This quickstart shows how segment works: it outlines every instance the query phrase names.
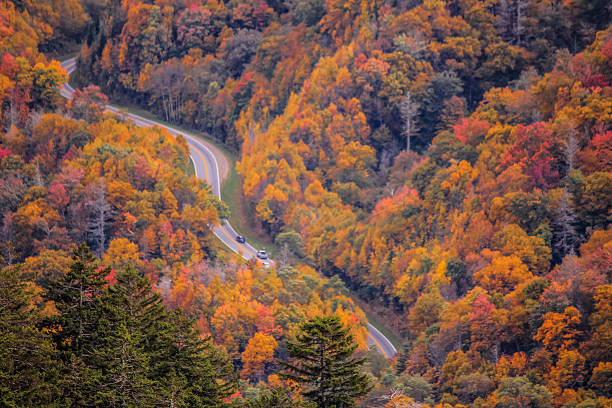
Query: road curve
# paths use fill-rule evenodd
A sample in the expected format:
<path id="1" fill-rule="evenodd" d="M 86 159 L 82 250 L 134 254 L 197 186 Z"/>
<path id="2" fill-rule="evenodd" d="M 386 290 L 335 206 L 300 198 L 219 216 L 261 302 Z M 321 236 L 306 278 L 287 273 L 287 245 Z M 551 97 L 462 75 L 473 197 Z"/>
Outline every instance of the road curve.
<path id="1" fill-rule="evenodd" d="M 131 113 L 123 112 L 108 104 L 104 109 L 121 115 L 138 126 L 143 127 L 158 126 L 165 129 L 175 135 L 181 135 L 187 141 L 190 151 L 190 158 L 193 162 L 196 176 L 205 180 L 210 185 L 215 196 L 221 201 L 221 186 L 218 167 L 216 158 L 210 149 L 193 135 Z M 213 227 L 214 235 L 229 248 L 243 258 L 249 260 L 254 258 L 268 266 L 274 263 L 270 260 L 264 261 L 256 258 L 257 250 L 247 242 L 241 243 L 236 241 L 237 234 L 227 220 L 223 219 L 220 225 Z M 368 322 L 368 346 L 375 346 L 387 359 L 395 356 L 397 351 L 390 341 L 377 329 Z M 61 63 L 62 67 L 70 74 L 76 69 L 76 58 L 72 58 Z M 75 90 L 67 83 L 60 89 L 60 94 L 67 99 L 72 99 Z"/>

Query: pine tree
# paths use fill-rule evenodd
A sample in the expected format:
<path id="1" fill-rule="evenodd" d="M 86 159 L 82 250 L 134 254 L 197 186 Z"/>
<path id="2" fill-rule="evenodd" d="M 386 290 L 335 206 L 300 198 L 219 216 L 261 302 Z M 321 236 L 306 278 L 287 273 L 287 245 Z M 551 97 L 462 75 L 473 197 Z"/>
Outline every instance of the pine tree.
<path id="1" fill-rule="evenodd" d="M 233 393 L 235 386 L 231 361 L 223 352 L 214 346 L 209 338 L 202 340 L 191 319 L 186 318 L 180 310 L 168 311 L 160 295 L 153 291 L 149 279 L 139 275 L 135 268 L 130 267 L 116 273 L 117 282 L 106 289 L 102 297 L 102 316 L 100 320 L 100 346 L 96 353 L 95 363 L 106 374 L 97 393 L 97 400 L 103 406 L 138 407 L 142 406 L 209 407 L 226 407 L 224 400 Z"/>
<path id="2" fill-rule="evenodd" d="M 405 370 L 407 365 L 411 343 L 407 342 L 402 344 L 402 348 L 398 355 L 398 357 L 396 365 L 396 369 L 395 371 L 396 375 L 401 375 Z"/>
<path id="3" fill-rule="evenodd" d="M 101 312 L 98 324 L 99 342 L 91 363 L 100 368 L 104 374 L 100 385 L 96 392 L 96 400 L 99 405 L 125 407 L 151 406 L 160 396 L 162 389 L 159 383 L 150 378 L 151 361 L 159 347 L 159 330 L 166 329 L 163 321 L 167 316 L 160 296 L 153 292 L 147 279 L 140 277 L 133 268 L 129 267 L 116 273 L 116 284 L 108 286 L 101 296 Z"/>
<path id="4" fill-rule="evenodd" d="M 84 245 L 74 252 L 74 262 L 69 273 L 64 277 L 51 283 L 46 295 L 48 300 L 54 300 L 59 313 L 49 321 L 64 369 L 61 374 L 62 406 L 92 407 L 97 406 L 132 407 L 152 406 L 187 407 L 226 407 L 224 400 L 235 391 L 235 378 L 231 361 L 222 351 L 214 346 L 209 338 L 202 340 L 191 319 L 186 318 L 180 310 L 169 311 L 158 293 L 154 292 L 149 279 L 141 276 L 132 266 L 116 272 L 113 282 L 109 283 L 105 278 L 108 274 L 107 270 L 99 268 L 95 257 Z"/>
<path id="5" fill-rule="evenodd" d="M 161 348 L 154 356 L 151 361 L 153 373 L 151 378 L 163 384 L 163 397 L 167 406 L 218 407 L 227 406 L 223 401 L 235 391 L 236 379 L 232 362 L 224 352 L 213 344 L 210 336 L 203 339 L 194 325 L 194 320 L 187 318 L 180 309 L 170 312 L 168 316 L 168 329 L 163 331 L 160 344 Z"/>
<path id="6" fill-rule="evenodd" d="M 98 321 L 100 314 L 100 297 L 106 283 L 104 277 L 108 274 L 107 270 L 100 268 L 96 258 L 86 245 L 82 244 L 74 252 L 72 257 L 73 261 L 69 272 L 63 277 L 49 282 L 45 297 L 46 301 L 53 301 L 58 314 L 49 318 L 46 324 L 50 329 L 54 343 L 58 351 L 62 369 L 60 385 L 64 406 L 96 406 L 95 401 L 90 400 L 97 387 L 100 375 L 98 368 L 86 362 L 93 356 L 99 342 Z"/>
<path id="7" fill-rule="evenodd" d="M 0 406 L 7 407 L 45 407 L 54 406 L 53 402 L 57 400 L 57 378 L 58 370 L 52 359 L 54 351 L 50 338 L 41 330 L 37 328 L 40 318 L 37 309 L 33 307 L 32 294 L 28 288 L 28 284 L 20 279 L 17 269 L 12 268 L 0 269 Z"/>
<path id="8" fill-rule="evenodd" d="M 314 318 L 300 325 L 301 332 L 297 337 L 297 342 L 288 341 L 287 349 L 293 362 L 280 362 L 287 371 L 280 374 L 305 386 L 303 393 L 305 397 L 321 408 L 335 408 L 354 407 L 356 399 L 366 395 L 371 389 L 370 381 L 367 375 L 360 373 L 359 368 L 364 364 L 365 360 L 352 357 L 357 347 L 347 328 L 344 328 L 338 316 L 324 316 Z"/>
<path id="9" fill-rule="evenodd" d="M 99 314 L 99 301 L 103 288 L 106 283 L 104 277 L 108 274 L 107 270 L 100 268 L 96 258 L 86 245 L 82 244 L 72 254 L 73 263 L 68 274 L 56 280 L 50 281 L 45 296 L 46 300 L 53 301 L 59 313 L 51 321 L 56 342 L 63 351 L 69 351 L 80 357 L 90 354 L 97 336 L 96 327 L 96 319 Z"/>
<path id="10" fill-rule="evenodd" d="M 292 401 L 289 395 L 284 391 L 273 389 L 273 390 L 260 394 L 258 397 L 248 401 L 245 408 L 310 408 L 314 406 L 310 402 L 296 401 Z"/>

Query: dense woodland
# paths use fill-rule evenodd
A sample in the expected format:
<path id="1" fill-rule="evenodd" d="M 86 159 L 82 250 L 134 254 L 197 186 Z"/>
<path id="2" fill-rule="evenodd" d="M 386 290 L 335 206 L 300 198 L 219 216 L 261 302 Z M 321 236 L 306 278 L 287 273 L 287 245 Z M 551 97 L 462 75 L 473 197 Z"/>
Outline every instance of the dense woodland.
<path id="1" fill-rule="evenodd" d="M 277 359 L 289 359 L 284 340 L 295 337 L 301 324 L 314 316 L 334 314 L 349 329 L 356 348 L 366 352 L 365 316 L 348 296 L 347 289 L 338 278 L 324 279 L 309 266 L 265 269 L 255 263 L 243 264 L 218 243 L 210 230 L 229 210 L 213 196 L 208 185 L 191 174 L 186 142 L 158 128 L 140 128 L 104 113 L 98 104 L 108 100 L 94 85 L 77 91 L 73 100 L 66 103 L 57 92 L 67 76 L 56 61 L 50 62 L 41 51 L 46 49 L 30 14 L 37 8 L 8 4 L 2 11 L 13 25 L 4 27 L 2 42 L 2 121 L 5 131 L 0 138 L 0 251 L 3 268 L 0 274 L 0 406 L 69 406 L 226 406 L 245 403 L 248 397 L 266 396 L 262 380 L 285 389 Z"/>
<path id="2" fill-rule="evenodd" d="M 243 404 L 256 407 L 325 405 L 308 393 L 282 372 L 286 360 L 308 352 L 296 345 L 302 330 L 320 330 L 305 320 L 334 313 L 350 331 L 361 367 L 375 387 L 367 394 L 354 392 L 363 407 L 607 407 L 612 402 L 612 7 L 604 0 L 431 0 L 383 1 L 293 0 L 289 1 L 143 0 L 25 0 L 0 3 L 0 100 L 2 108 L 0 146 L 0 254 L 2 258 L 0 337 L 5 368 L 1 397 L 7 406 L 37 406 L 60 400 L 59 405 L 184 406 Z M 140 129 L 101 111 L 106 98 L 147 109 L 165 121 L 206 133 L 236 153 L 242 191 L 262 232 L 279 241 L 292 241 L 294 265 L 267 269 L 241 262 L 223 249 L 209 229 L 231 210 L 213 197 L 208 186 L 190 174 L 187 144 L 159 129 Z M 95 277 L 95 307 L 88 311 L 90 328 L 106 346 L 91 354 L 97 338 L 77 345 L 68 299 L 59 293 L 80 271 Z M 365 350 L 365 314 L 353 303 L 348 288 L 378 313 L 405 344 L 392 362 Z M 81 88 L 72 102 L 65 103 L 56 92 L 67 76 L 52 58 L 80 45 L 75 81 Z M 121 346 L 138 368 L 129 379 L 131 396 L 105 387 L 121 369 L 117 360 L 101 364 Z M 119 312 L 128 298 L 144 307 L 138 320 Z M 30 358 L 42 367 L 38 372 L 18 358 L 26 345 L 37 350 Z M 184 358 L 169 350 L 179 334 L 188 339 Z M 82 395 L 70 394 L 75 378 L 87 378 Z M 158 344 L 150 344 L 155 324 L 164 326 Z M 195 377 L 213 388 L 186 386 Z M 149 322 L 151 310 L 158 310 L 162 320 Z M 194 373 L 182 364 L 193 357 Z M 23 331 L 15 331 L 13 321 L 23 322 Z"/>

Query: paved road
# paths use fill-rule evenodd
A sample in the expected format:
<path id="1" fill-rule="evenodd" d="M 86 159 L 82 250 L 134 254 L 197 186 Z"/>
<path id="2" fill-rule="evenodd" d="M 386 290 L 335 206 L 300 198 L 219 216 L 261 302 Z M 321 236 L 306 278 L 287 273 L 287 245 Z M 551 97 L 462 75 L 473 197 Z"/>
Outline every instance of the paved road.
<path id="1" fill-rule="evenodd" d="M 194 164 L 196 176 L 207 181 L 216 197 L 221 200 L 221 185 L 216 157 L 197 137 L 157 122 L 130 113 L 122 112 L 108 104 L 105 110 L 120 114 L 139 126 L 143 127 L 160 126 L 175 135 L 181 135 L 186 139 L 190 150 L 190 157 Z M 222 220 L 221 225 L 213 227 L 214 235 L 233 251 L 247 260 L 254 258 L 268 266 L 273 264 L 273 260 L 263 261 L 256 258 L 257 250 L 247 242 L 241 243 L 236 241 L 237 233 L 226 220 Z M 380 352 L 387 358 L 392 358 L 398 352 L 388 339 L 373 326 L 368 323 L 368 345 L 377 347 Z M 76 69 L 76 59 L 73 58 L 62 62 L 62 67 L 70 74 Z M 68 84 L 64 84 L 59 93 L 65 98 L 72 99 L 74 89 Z"/>

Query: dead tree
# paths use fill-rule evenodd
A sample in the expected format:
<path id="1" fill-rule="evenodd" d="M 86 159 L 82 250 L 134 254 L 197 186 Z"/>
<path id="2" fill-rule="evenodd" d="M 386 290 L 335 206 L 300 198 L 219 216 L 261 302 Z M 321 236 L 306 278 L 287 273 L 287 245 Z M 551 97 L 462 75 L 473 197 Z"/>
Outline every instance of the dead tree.
<path id="1" fill-rule="evenodd" d="M 418 110 L 418 105 L 412 101 L 411 97 L 410 92 L 407 92 L 400 104 L 400 110 L 403 122 L 403 132 L 406 136 L 407 141 L 406 144 L 406 150 L 410 152 L 411 146 L 411 135 L 414 130 L 414 118 Z"/>

